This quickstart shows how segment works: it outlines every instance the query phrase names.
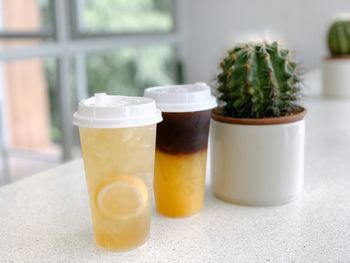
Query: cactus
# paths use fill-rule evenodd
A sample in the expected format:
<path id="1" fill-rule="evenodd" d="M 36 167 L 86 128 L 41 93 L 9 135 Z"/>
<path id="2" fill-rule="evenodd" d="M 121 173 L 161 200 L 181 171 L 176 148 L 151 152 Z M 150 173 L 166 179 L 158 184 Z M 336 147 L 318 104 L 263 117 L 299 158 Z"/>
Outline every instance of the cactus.
<path id="1" fill-rule="evenodd" d="M 328 34 L 328 44 L 329 50 L 332 55 L 350 55 L 350 19 L 346 20 L 339 20 L 332 23 L 329 29 Z"/>
<path id="2" fill-rule="evenodd" d="M 300 87 L 300 78 L 296 72 L 297 64 L 290 60 L 290 51 L 282 48 L 277 42 L 270 43 L 262 42 L 241 44 L 228 51 L 228 56 L 223 59 L 220 64 L 221 71 L 217 77 L 218 86 L 217 87 L 219 101 L 221 102 L 221 110 L 223 115 L 240 118 L 257 118 L 276 117 L 290 115 L 300 108 L 294 103 L 299 99 Z"/>

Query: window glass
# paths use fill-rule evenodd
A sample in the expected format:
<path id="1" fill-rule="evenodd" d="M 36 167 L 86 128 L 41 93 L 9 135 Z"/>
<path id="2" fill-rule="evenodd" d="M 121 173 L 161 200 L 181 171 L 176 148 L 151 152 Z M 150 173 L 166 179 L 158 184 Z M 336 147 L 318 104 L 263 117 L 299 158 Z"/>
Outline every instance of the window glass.
<path id="1" fill-rule="evenodd" d="M 111 94 L 128 95 L 143 95 L 143 90 L 147 87 L 158 85 L 172 84 L 177 82 L 176 62 L 173 48 L 168 46 L 151 46 L 153 47 L 130 48 L 124 48 L 109 52 L 90 54 L 87 58 L 87 69 L 89 94 L 92 95 L 97 92 L 106 92 Z"/>
<path id="2" fill-rule="evenodd" d="M 5 100 L 4 110 L 5 108 L 7 142 L 9 149 L 10 174 L 13 180 L 44 170 L 57 164 L 61 159 L 61 145 L 60 147 L 61 136 L 57 94 L 58 81 L 57 76 L 57 61 L 53 58 L 47 58 L 43 59 L 31 59 L 7 62 L 1 64 L 0 84 L 4 90 Z"/>
<path id="3" fill-rule="evenodd" d="M 0 50 L 8 48 L 20 48 L 22 47 L 31 48 L 39 46 L 43 42 L 52 41 L 54 38 L 52 4 L 53 4 L 52 0 L 2 0 L 0 3 Z"/>
<path id="4" fill-rule="evenodd" d="M 53 23 L 53 15 L 52 11 L 53 0 L 2 0 L 0 3 L 0 34 L 6 32 L 41 32 L 52 33 Z"/>
<path id="5" fill-rule="evenodd" d="M 171 9 L 171 0 L 87 0 L 77 0 L 78 14 L 78 23 L 80 31 L 89 33 L 104 32 L 124 33 L 137 32 L 152 32 L 156 31 L 167 32 L 173 30 L 173 21 Z"/>

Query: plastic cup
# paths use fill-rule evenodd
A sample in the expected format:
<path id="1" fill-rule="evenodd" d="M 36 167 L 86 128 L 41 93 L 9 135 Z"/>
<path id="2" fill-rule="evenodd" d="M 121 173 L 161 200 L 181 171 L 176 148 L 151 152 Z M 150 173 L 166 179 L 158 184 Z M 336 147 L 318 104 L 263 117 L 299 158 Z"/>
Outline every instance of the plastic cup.
<path id="1" fill-rule="evenodd" d="M 192 85 L 165 86 L 149 88 L 145 90 L 145 97 L 155 98 L 157 106 L 162 112 L 163 122 L 157 125 L 156 153 L 154 186 L 157 213 L 170 217 L 183 217 L 190 216 L 202 210 L 205 190 L 205 182 L 208 136 L 211 111 L 216 105 L 216 100 L 211 94 L 210 89 L 205 83 L 197 83 Z"/>
<path id="2" fill-rule="evenodd" d="M 153 99 L 139 97 L 109 96 L 105 94 L 95 94 L 95 96 L 80 102 L 78 111 L 74 115 L 74 124 L 79 126 L 80 138 L 89 197 L 95 238 L 97 246 L 110 250 L 123 251 L 132 249 L 142 244 L 148 239 L 150 227 L 151 209 L 151 201 L 153 193 L 152 181 L 153 182 L 156 124 L 162 119 L 160 111 L 156 107 Z"/>

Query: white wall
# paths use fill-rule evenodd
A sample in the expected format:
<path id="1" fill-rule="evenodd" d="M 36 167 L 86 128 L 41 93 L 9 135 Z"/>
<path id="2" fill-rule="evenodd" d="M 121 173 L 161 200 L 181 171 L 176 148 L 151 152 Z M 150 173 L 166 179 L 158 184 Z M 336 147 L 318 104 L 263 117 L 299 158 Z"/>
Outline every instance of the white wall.
<path id="1" fill-rule="evenodd" d="M 185 69 L 188 82 L 203 81 L 210 83 L 215 78 L 218 63 L 233 40 L 251 32 L 263 32 L 268 30 L 283 38 L 290 48 L 295 51 L 295 55 L 302 63 L 305 71 L 319 66 L 323 57 L 327 55 L 326 42 L 326 35 L 329 22 L 334 15 L 340 12 L 350 12 L 350 0 L 231 0 L 187 0 L 184 5 L 185 33 Z"/>

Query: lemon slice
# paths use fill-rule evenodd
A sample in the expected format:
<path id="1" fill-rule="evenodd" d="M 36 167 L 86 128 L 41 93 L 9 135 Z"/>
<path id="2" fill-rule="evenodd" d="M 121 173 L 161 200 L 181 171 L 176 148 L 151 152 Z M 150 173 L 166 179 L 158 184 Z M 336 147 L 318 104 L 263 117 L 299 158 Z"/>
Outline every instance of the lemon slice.
<path id="1" fill-rule="evenodd" d="M 147 205 L 148 197 L 148 193 L 146 185 L 139 179 L 135 177 L 131 176 L 120 176 L 113 179 L 113 181 L 106 184 L 102 186 L 98 193 L 97 198 L 97 206 L 102 213 L 109 218 L 119 220 L 123 219 L 125 220 L 133 218 L 141 214 Z"/>

